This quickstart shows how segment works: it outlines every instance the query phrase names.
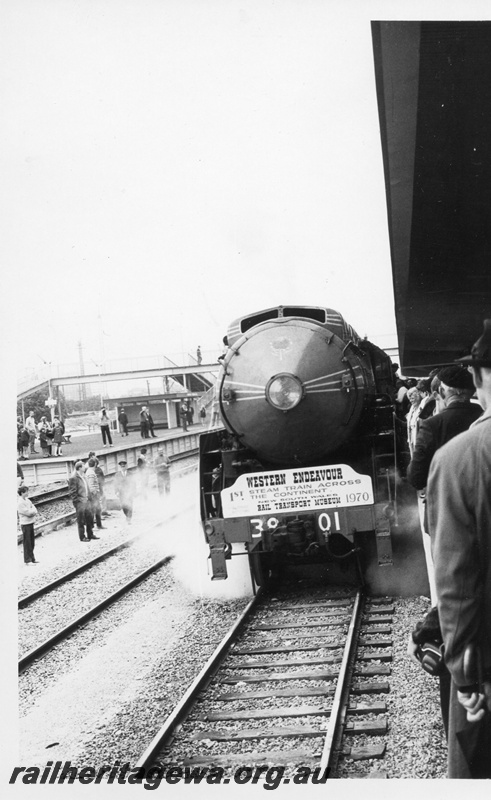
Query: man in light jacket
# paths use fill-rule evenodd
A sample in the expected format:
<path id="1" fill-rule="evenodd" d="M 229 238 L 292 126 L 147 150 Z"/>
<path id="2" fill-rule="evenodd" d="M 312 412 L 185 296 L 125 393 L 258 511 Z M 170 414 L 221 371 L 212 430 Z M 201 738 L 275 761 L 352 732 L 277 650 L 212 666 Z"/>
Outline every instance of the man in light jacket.
<path id="1" fill-rule="evenodd" d="M 25 426 L 29 436 L 29 442 L 30 452 L 36 454 L 38 451 L 35 450 L 35 443 L 37 436 L 37 426 L 35 421 L 34 412 L 30 411 L 28 416 L 26 420 Z"/>

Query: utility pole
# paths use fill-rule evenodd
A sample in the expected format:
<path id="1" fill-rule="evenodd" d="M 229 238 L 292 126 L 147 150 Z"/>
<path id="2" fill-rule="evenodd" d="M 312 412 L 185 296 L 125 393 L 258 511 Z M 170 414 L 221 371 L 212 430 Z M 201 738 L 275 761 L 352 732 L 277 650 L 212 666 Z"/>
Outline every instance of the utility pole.
<path id="1" fill-rule="evenodd" d="M 87 397 L 86 385 L 82 382 L 79 386 L 79 398 L 82 406 L 81 411 L 86 411 Z M 79 370 L 80 376 L 84 376 L 85 372 L 83 354 L 82 343 L 80 339 L 78 343 L 79 361 Z"/>
<path id="2" fill-rule="evenodd" d="M 106 375 L 106 359 L 104 339 L 104 333 L 100 305 L 98 305 L 98 326 L 99 348 L 99 354 L 100 370 L 102 375 Z M 105 381 L 101 387 L 101 399 L 102 397 L 102 393 L 107 396 L 107 385 Z"/>

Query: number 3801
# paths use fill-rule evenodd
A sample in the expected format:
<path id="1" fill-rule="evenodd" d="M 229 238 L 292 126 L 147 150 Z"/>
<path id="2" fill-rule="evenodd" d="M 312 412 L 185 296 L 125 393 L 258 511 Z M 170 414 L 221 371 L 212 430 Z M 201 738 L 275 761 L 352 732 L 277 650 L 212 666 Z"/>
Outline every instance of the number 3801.
<path id="1" fill-rule="evenodd" d="M 250 524 L 253 529 L 252 533 L 252 537 L 256 538 L 260 537 L 264 530 L 275 530 L 281 522 L 277 518 L 273 517 L 267 518 L 250 518 Z"/>

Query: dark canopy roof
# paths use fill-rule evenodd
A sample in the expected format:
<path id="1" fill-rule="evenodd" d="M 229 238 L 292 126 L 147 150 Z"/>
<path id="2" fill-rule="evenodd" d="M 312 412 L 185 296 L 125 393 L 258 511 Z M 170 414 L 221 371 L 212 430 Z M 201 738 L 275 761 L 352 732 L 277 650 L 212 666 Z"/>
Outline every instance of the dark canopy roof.
<path id="1" fill-rule="evenodd" d="M 396 316 L 402 372 L 408 375 L 425 374 L 432 365 L 445 363 L 469 352 L 472 344 L 482 333 L 482 320 L 491 316 L 491 22 L 373 22 L 372 27 L 377 91 L 385 175 Z"/>

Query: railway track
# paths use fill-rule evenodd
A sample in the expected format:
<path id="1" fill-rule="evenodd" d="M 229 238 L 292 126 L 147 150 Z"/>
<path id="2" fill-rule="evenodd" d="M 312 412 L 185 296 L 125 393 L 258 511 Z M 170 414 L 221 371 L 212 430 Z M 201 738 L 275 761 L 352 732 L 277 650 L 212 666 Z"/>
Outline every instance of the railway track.
<path id="1" fill-rule="evenodd" d="M 34 502 L 36 506 L 42 506 L 47 505 L 55 501 L 69 498 L 68 484 L 62 484 L 61 486 L 44 490 L 30 496 L 30 499 Z"/>
<path id="2" fill-rule="evenodd" d="M 331 591 L 304 597 L 258 595 L 247 607 L 142 755 L 136 766 L 162 774 L 171 769 L 218 768 L 233 777 L 238 769 L 281 768 L 288 781 L 300 769 L 309 768 L 320 780 L 335 776 L 339 758 L 350 758 L 353 765 L 360 759 L 381 759 L 385 751 L 384 736 L 387 730 L 387 707 L 383 696 L 389 691 L 392 606 L 383 601 L 367 600 L 361 592 L 340 591 L 335 594 Z"/>
<path id="3" fill-rule="evenodd" d="M 147 534 L 149 534 L 161 525 L 161 520 L 151 526 L 145 531 L 139 533 L 110 548 L 61 575 L 28 594 L 22 596 L 18 601 L 18 610 L 26 607 L 36 600 L 48 594 L 58 587 L 67 583 L 74 578 L 113 555 L 125 549 L 138 541 Z"/>
<path id="4" fill-rule="evenodd" d="M 76 515 L 69 497 L 68 484 L 63 484 L 29 496 L 31 500 L 40 512 L 41 520 L 35 524 L 35 536 L 41 536 L 51 530 L 60 528 L 71 523 L 75 519 Z M 171 465 L 197 455 L 198 450 L 194 449 L 183 453 L 170 456 Z M 197 467 L 195 464 L 191 466 L 186 466 L 173 470 L 173 476 L 178 477 Z M 22 544 L 22 533 L 18 532 L 17 537 L 18 544 Z M 65 513 L 55 513 L 62 511 Z"/>
<path id="5" fill-rule="evenodd" d="M 90 608 L 72 619 L 34 647 L 20 656 L 18 663 L 18 670 L 19 674 L 25 671 L 30 665 L 53 649 L 59 643 L 66 639 L 77 629 L 95 618 L 103 611 L 147 578 L 172 560 L 172 556 L 166 556 L 156 561 L 95 604 Z"/>

